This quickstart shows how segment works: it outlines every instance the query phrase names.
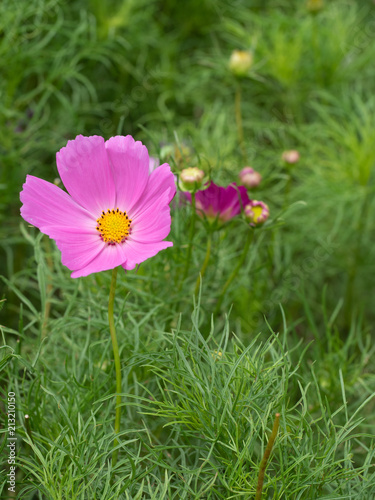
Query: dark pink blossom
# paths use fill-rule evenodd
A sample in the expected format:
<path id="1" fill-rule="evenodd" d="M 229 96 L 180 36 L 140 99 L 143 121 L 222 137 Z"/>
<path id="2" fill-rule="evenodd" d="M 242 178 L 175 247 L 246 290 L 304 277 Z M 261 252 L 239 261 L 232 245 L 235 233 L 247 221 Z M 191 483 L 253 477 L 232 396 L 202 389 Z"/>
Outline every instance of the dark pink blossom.
<path id="1" fill-rule="evenodd" d="M 250 202 L 245 186 L 237 186 L 234 182 L 225 188 L 217 185 L 211 181 L 208 188 L 196 192 L 196 211 L 199 216 L 207 218 L 211 222 L 217 220 L 223 223 L 228 221 L 234 217 L 240 214 L 244 206 Z M 187 198 L 191 201 L 191 193 L 185 193 Z"/>

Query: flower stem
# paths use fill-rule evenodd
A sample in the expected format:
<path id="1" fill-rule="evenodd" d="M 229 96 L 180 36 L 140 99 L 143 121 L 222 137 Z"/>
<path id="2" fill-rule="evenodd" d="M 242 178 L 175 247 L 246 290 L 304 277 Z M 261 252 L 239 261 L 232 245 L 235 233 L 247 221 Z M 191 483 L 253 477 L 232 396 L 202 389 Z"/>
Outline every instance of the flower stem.
<path id="1" fill-rule="evenodd" d="M 227 290 L 230 285 L 237 275 L 244 262 L 254 235 L 254 230 L 249 230 L 242 254 L 240 257 L 237 265 L 232 272 L 230 276 L 226 282 L 223 287 L 216 306 L 214 313 L 218 313 L 220 309 Z"/>
<path id="2" fill-rule="evenodd" d="M 121 376 L 121 368 L 118 344 L 116 334 L 114 318 L 113 312 L 114 308 L 114 303 L 116 284 L 117 274 L 118 268 L 113 268 L 110 290 L 108 308 L 108 316 L 109 326 L 112 342 L 116 375 L 116 405 L 115 428 L 115 433 L 116 437 L 114 441 L 114 449 L 118 444 L 117 435 L 120 429 L 121 411 L 121 389 L 122 385 Z M 113 451 L 112 458 L 112 468 L 117 464 L 118 449 Z"/>
<path id="3" fill-rule="evenodd" d="M 261 500 L 265 471 L 267 466 L 268 460 L 272 450 L 277 434 L 279 426 L 280 414 L 276 413 L 272 431 L 268 441 L 267 446 L 260 464 L 260 468 L 258 478 L 257 488 L 255 498 L 255 500 Z"/>
<path id="4" fill-rule="evenodd" d="M 244 164 L 246 164 L 246 151 L 244 143 L 244 136 L 242 120 L 241 105 L 241 87 L 239 83 L 236 88 L 235 99 L 235 114 L 239 143 L 241 150 Z"/>
<path id="5" fill-rule="evenodd" d="M 47 276 L 46 295 L 46 299 L 44 308 L 43 319 L 41 330 L 41 338 L 44 339 L 47 334 L 48 324 L 51 306 L 51 297 L 53 289 L 51 282 L 51 274 L 53 274 L 53 262 L 50 251 L 50 240 L 45 238 L 44 239 L 45 250 L 46 256 L 47 266 L 50 273 Z"/>
<path id="6" fill-rule="evenodd" d="M 189 272 L 192 250 L 192 245 L 195 231 L 196 209 L 196 204 L 195 193 L 191 193 L 191 204 L 192 210 L 191 221 L 189 238 L 188 251 L 186 261 L 185 269 L 183 277 L 183 282 L 187 277 Z"/>
<path id="7" fill-rule="evenodd" d="M 348 327 L 350 326 L 353 312 L 353 308 L 355 284 L 357 273 L 357 268 L 361 255 L 364 225 L 368 215 L 368 204 L 369 200 L 368 191 L 366 190 L 363 202 L 360 211 L 359 221 L 356 226 L 355 230 L 356 234 L 354 251 L 352 252 L 353 258 L 351 265 L 348 272 L 348 277 L 345 296 L 345 321 Z"/>
<path id="8" fill-rule="evenodd" d="M 32 432 L 30 424 L 30 419 L 29 415 L 25 415 L 24 419 L 26 430 L 26 431 L 32 442 L 34 443 L 33 435 Z"/>
<path id="9" fill-rule="evenodd" d="M 212 234 L 211 231 L 208 235 L 207 244 L 207 248 L 205 258 L 201 269 L 196 282 L 195 290 L 195 294 L 197 297 L 199 290 L 201 281 L 204 275 L 208 265 L 211 253 L 212 241 Z"/>

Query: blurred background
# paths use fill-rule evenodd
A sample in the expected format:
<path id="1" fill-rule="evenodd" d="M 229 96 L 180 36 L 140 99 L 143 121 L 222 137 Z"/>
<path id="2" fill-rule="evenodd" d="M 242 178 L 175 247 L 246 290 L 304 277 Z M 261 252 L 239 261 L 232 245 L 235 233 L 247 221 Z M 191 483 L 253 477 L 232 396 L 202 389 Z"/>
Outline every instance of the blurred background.
<path id="1" fill-rule="evenodd" d="M 342 327 L 347 330 L 354 318 L 365 318 L 368 325 L 374 318 L 372 300 L 374 288 L 374 246 L 375 80 L 375 4 L 369 0 L 294 1 L 288 0 L 191 0 L 184 2 L 149 0 L 83 0 L 68 2 L 60 0 L 3 0 L 0 5 L 0 204 L 0 274 L 11 280 L 29 266 L 34 250 L 20 230 L 19 193 L 27 173 L 53 181 L 58 177 L 54 154 L 77 134 L 109 136 L 128 133 L 143 141 L 153 155 L 171 164 L 174 171 L 196 164 L 208 171 L 217 184 L 238 181 L 237 174 L 247 164 L 259 171 L 264 178 L 254 197 L 268 202 L 277 227 L 263 237 L 250 291 L 245 280 L 233 293 L 227 307 L 234 301 L 236 315 L 246 327 L 257 328 L 265 315 L 276 316 L 276 328 L 281 318 L 277 304 L 287 305 L 290 317 L 296 320 L 307 302 L 314 311 L 326 300 L 331 311 L 337 307 Z M 252 53 L 252 64 L 246 78 L 238 79 L 228 67 L 233 49 Z M 235 113 L 235 94 L 240 87 L 245 153 L 239 146 Z M 19 310 L 10 296 L 4 304 L 4 322 L 16 326 Z M 280 160 L 283 150 L 298 149 L 301 161 L 289 168 Z M 198 273 L 203 254 L 197 254 L 194 273 Z M 26 289 L 30 275 L 19 286 Z M 245 307 L 251 301 L 252 313 Z"/>

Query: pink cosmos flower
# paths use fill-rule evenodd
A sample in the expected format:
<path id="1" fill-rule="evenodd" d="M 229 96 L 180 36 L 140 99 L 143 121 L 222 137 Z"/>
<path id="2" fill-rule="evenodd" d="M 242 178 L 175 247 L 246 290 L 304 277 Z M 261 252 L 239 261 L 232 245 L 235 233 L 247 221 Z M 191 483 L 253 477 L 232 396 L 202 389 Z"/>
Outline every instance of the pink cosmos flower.
<path id="1" fill-rule="evenodd" d="M 207 189 L 198 191 L 196 193 L 196 209 L 198 216 L 205 217 L 211 222 L 217 220 L 223 223 L 240 214 L 242 208 L 250 202 L 245 186 L 237 186 L 234 182 L 225 188 L 220 186 L 218 186 L 211 181 Z M 191 193 L 185 193 L 186 197 L 191 201 Z"/>
<path id="2" fill-rule="evenodd" d="M 98 136 L 78 136 L 59 151 L 56 156 L 59 174 L 68 193 L 53 184 L 28 174 L 20 196 L 22 202 L 21 215 L 28 222 L 37 227 L 55 241 L 62 254 L 62 263 L 72 271 L 71 277 L 75 278 L 110 269 L 120 265 L 125 269 L 130 269 L 173 244 L 168 241 L 162 241 L 170 232 L 171 221 L 169 204 L 176 192 L 173 175 L 168 164 L 162 164 L 149 175 L 149 156 L 146 147 L 129 135 L 113 137 L 107 141 Z"/>

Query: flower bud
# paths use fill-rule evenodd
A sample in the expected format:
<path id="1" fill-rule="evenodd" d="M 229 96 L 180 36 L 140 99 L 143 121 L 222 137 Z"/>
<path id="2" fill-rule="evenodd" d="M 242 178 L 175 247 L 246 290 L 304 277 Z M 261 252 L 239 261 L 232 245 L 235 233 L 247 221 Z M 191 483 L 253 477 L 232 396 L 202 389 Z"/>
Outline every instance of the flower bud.
<path id="1" fill-rule="evenodd" d="M 250 51 L 234 50 L 231 55 L 229 63 L 229 68 L 234 75 L 238 77 L 243 77 L 247 76 L 251 67 L 253 63 L 253 56 Z"/>
<path id="2" fill-rule="evenodd" d="M 284 151 L 282 154 L 282 159 L 285 163 L 290 164 L 294 164 L 298 162 L 300 158 L 300 155 L 298 151 L 296 150 L 287 150 L 289 151 Z"/>
<path id="3" fill-rule="evenodd" d="M 323 9 L 324 5 L 324 1 L 322 0 L 307 0 L 306 6 L 307 10 L 314 14 L 318 13 L 319 11 Z"/>
<path id="4" fill-rule="evenodd" d="M 245 167 L 240 171 L 239 175 L 240 181 L 245 187 L 249 189 L 257 187 L 260 183 L 262 179 L 262 178 L 261 174 L 250 167 Z"/>
<path id="5" fill-rule="evenodd" d="M 180 189 L 183 191 L 194 192 L 200 189 L 203 183 L 205 175 L 204 171 L 196 167 L 188 167 L 190 168 L 183 169 L 180 174 Z"/>
<path id="6" fill-rule="evenodd" d="M 244 210 L 246 218 L 250 221 L 250 225 L 254 227 L 261 225 L 268 219 L 269 215 L 269 208 L 265 203 L 260 201 L 252 200 L 249 204 L 245 206 Z"/>

